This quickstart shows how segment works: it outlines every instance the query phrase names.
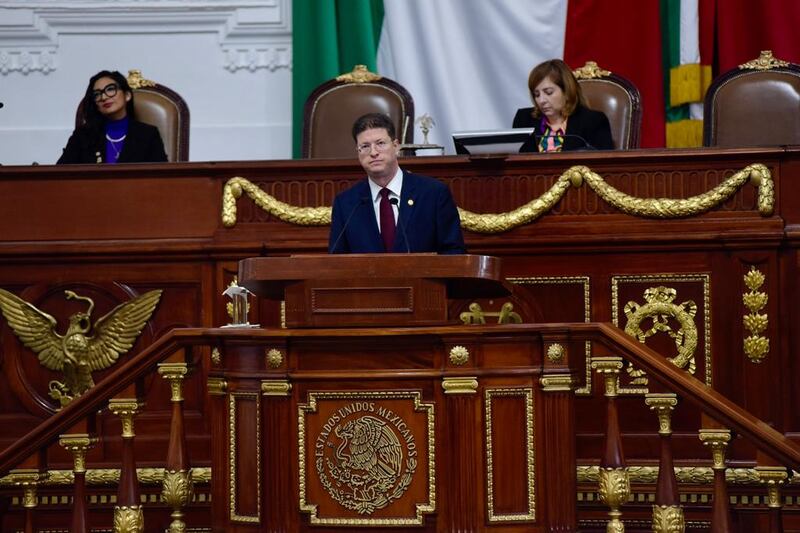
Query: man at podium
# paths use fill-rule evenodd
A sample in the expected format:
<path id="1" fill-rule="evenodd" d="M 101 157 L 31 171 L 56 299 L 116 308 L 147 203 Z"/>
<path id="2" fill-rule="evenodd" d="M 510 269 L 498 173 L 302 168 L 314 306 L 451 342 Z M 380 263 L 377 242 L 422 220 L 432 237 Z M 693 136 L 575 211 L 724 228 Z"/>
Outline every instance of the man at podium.
<path id="1" fill-rule="evenodd" d="M 463 254 L 465 250 L 458 212 L 448 187 L 434 178 L 415 174 L 400 169 L 398 162 L 399 144 L 393 122 L 388 116 L 380 113 L 369 113 L 355 120 L 352 131 L 359 160 L 368 177 L 341 193 L 334 200 L 328 253 L 370 253 L 393 252 L 398 253 L 435 252 L 441 254 Z"/>

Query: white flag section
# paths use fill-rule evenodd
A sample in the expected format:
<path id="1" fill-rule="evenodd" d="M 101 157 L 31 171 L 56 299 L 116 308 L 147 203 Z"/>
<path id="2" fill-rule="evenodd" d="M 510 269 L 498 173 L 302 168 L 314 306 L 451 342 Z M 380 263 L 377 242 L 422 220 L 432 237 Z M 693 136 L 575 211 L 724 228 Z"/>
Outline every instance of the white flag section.
<path id="1" fill-rule="evenodd" d="M 426 113 L 434 119 L 436 125 L 429 135 L 429 142 L 444 146 L 447 153 L 454 153 L 451 132 L 510 128 L 517 108 L 531 106 L 526 79 L 532 67 L 544 60 L 563 57 L 567 2 L 558 0 L 384 0 L 385 12 L 377 59 L 379 73 L 396 81 L 405 87 L 414 99 L 416 118 Z M 422 133 L 415 125 L 414 140 L 422 143 Z"/>

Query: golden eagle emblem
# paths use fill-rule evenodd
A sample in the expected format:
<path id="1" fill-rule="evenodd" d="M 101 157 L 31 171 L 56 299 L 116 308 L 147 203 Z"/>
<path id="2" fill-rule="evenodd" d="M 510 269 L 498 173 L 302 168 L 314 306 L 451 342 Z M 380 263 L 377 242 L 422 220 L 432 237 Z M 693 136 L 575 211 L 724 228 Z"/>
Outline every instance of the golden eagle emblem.
<path id="1" fill-rule="evenodd" d="M 162 290 L 150 291 L 117 306 L 92 325 L 90 317 L 95 304 L 91 298 L 79 296 L 71 290 L 65 290 L 66 299 L 88 301 L 88 310 L 70 315 L 67 331 L 63 336 L 56 332 L 56 319 L 6 290 L 0 289 L 0 309 L 13 331 L 23 344 L 37 354 L 41 364 L 50 370 L 63 372 L 66 382 L 50 381 L 50 396 L 60 402 L 62 407 L 94 386 L 92 372 L 108 368 L 132 347 L 159 302 Z"/>

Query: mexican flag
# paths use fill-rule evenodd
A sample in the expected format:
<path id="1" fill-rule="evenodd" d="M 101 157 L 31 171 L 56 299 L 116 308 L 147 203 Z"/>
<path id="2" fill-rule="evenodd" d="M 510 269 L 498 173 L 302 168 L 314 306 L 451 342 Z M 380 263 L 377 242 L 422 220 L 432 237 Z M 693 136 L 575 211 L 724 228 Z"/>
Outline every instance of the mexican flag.
<path id="1" fill-rule="evenodd" d="M 712 76 L 758 56 L 761 49 L 773 49 L 777 58 L 800 62 L 800 41 L 793 38 L 794 26 L 800 15 L 800 3 L 795 0 L 764 0 L 769 8 L 754 10 L 751 2 L 736 0 L 293 0 L 293 103 L 295 156 L 299 156 L 303 105 L 308 94 L 320 84 L 360 64 L 403 85 L 414 97 L 416 117 L 428 113 L 436 123 L 428 141 L 445 146 L 452 153 L 451 132 L 509 128 L 517 108 L 531 106 L 527 83 L 530 68 L 547 59 L 562 58 L 574 69 L 594 60 L 602 68 L 629 79 L 641 92 L 643 111 L 641 147 L 699 146 L 702 139 L 702 101 Z M 419 143 L 422 137 L 417 128 L 414 139 Z"/>

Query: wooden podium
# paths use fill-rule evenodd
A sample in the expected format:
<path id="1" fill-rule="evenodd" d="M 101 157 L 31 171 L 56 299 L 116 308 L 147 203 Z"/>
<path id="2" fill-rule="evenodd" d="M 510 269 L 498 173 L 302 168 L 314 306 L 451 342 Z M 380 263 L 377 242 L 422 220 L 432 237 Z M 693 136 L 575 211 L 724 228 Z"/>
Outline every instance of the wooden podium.
<path id="1" fill-rule="evenodd" d="M 286 326 L 292 328 L 310 327 L 389 326 L 431 326 L 448 324 L 447 300 L 457 298 L 483 298 L 504 296 L 510 294 L 500 277 L 500 260 L 494 257 L 473 255 L 398 254 L 352 254 L 348 255 L 313 255 L 279 258 L 251 258 L 240 261 L 238 283 L 259 296 L 272 299 L 285 300 Z"/>
<path id="2" fill-rule="evenodd" d="M 542 333 L 524 324 L 485 326 L 448 326 L 447 297 L 494 297 L 506 294 L 497 258 L 476 256 L 394 255 L 311 256 L 245 259 L 240 264 L 239 283 L 262 297 L 286 299 L 286 329 L 228 329 L 217 341 L 217 356 L 209 372 L 213 464 L 212 517 L 214 532 L 341 531 L 499 532 L 574 531 L 576 523 L 573 371 L 566 332 L 557 328 Z M 563 353 L 558 359 L 544 355 L 558 343 Z"/>

